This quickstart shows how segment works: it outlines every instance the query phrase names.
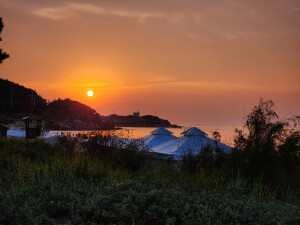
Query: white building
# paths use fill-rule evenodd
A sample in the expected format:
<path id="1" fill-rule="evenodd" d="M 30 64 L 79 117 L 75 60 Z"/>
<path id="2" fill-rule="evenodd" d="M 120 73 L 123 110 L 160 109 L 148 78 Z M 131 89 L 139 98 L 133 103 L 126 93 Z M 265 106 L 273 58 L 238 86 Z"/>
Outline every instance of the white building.
<path id="1" fill-rule="evenodd" d="M 136 117 L 140 117 L 140 112 L 138 110 L 137 112 L 133 112 L 133 116 Z"/>

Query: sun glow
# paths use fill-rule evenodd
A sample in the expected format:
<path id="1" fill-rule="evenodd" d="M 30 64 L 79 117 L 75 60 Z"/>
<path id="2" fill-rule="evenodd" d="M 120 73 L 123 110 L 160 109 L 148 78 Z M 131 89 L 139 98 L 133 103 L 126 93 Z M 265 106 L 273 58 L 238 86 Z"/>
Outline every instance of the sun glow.
<path id="1" fill-rule="evenodd" d="M 93 96 L 93 91 L 88 91 L 87 94 L 90 98 L 91 97 Z"/>

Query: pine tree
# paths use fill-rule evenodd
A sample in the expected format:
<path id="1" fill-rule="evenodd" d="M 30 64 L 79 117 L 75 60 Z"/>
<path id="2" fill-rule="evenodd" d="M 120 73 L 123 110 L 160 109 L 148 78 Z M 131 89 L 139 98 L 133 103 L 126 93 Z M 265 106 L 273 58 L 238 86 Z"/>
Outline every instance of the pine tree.
<path id="1" fill-rule="evenodd" d="M 1 49 L 0 50 L 0 65 L 3 61 L 4 60 L 6 59 L 10 56 L 8 54 Z M 0 35 L 2 31 L 2 30 L 4 26 L 2 20 L 1 16 L 0 19 Z M 0 36 L 0 41 L 2 41 L 1 37 Z"/>

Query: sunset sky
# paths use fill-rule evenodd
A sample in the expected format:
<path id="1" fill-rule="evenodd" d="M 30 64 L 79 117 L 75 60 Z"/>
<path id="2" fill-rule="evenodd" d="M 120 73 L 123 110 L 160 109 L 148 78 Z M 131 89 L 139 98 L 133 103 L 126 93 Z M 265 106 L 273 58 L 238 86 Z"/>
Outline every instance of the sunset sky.
<path id="1" fill-rule="evenodd" d="M 238 126 L 242 124 L 242 119 L 261 98 L 275 100 L 276 109 L 283 118 L 300 113 L 300 0 L 190 0 L 144 0 L 99 0 L 95 1 L 37 0 L 0 0 L 0 14 L 5 26 L 2 32 L 0 47 L 11 56 L 0 65 L 0 77 L 34 89 L 46 99 L 69 98 L 79 101 L 96 109 L 100 114 L 107 115 L 113 112 L 126 115 L 138 110 L 143 114 L 154 114 L 181 125 L 201 125 Z M 89 89 L 94 92 L 93 98 L 86 95 Z"/>

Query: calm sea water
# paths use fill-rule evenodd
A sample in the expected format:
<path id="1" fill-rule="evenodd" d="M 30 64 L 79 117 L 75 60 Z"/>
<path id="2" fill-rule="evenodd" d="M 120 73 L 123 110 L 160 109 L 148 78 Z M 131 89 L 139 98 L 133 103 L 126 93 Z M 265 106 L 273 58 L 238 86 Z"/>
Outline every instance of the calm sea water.
<path id="1" fill-rule="evenodd" d="M 234 136 L 234 131 L 236 127 L 222 126 L 199 126 L 198 128 L 202 130 L 207 133 L 209 137 L 212 137 L 212 133 L 215 131 L 219 132 L 221 136 L 221 142 L 228 145 L 233 146 Z M 113 132 L 119 136 L 131 138 L 140 138 L 149 135 L 151 131 L 152 131 L 158 128 L 156 127 L 123 127 L 119 130 Z M 78 134 L 79 133 L 87 133 L 91 131 L 51 131 L 50 133 L 55 134 L 55 133 L 60 134 L 63 132 L 63 134 L 68 135 L 74 136 Z M 166 128 L 169 130 L 174 133 L 173 134 L 173 135 L 178 137 L 182 135 L 180 134 L 189 128 L 190 127 L 183 127 L 181 128 Z"/>

